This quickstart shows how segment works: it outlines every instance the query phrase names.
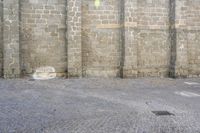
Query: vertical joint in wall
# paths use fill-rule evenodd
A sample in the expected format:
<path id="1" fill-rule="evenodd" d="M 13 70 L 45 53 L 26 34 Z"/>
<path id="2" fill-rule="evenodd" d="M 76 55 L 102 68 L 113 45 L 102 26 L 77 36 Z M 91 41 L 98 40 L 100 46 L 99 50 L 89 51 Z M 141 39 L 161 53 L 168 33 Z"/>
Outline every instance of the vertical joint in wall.
<path id="1" fill-rule="evenodd" d="M 68 29 L 67 31 L 68 27 L 67 29 L 68 24 L 67 17 L 67 12 L 68 0 L 66 0 L 65 3 L 65 44 L 66 58 L 66 69 L 65 74 L 66 72 L 66 78 L 68 78 L 68 42 L 67 44 L 68 40 L 68 34 L 67 36 L 68 32 L 67 33 Z"/>
<path id="2" fill-rule="evenodd" d="M 170 0 L 170 14 L 169 18 L 170 22 L 170 32 L 171 50 L 171 57 L 170 72 L 170 76 L 174 78 L 184 77 L 188 77 L 189 73 L 188 72 L 188 45 L 188 39 L 187 35 L 188 35 L 187 27 L 187 23 L 184 22 L 187 21 L 186 11 L 185 9 L 187 8 L 181 8 L 185 5 L 185 1 L 183 0 Z M 183 24 L 180 24 L 181 23 Z"/>
<path id="3" fill-rule="evenodd" d="M 171 50 L 170 61 L 170 69 L 169 76 L 174 78 L 176 77 L 175 74 L 176 76 L 175 72 L 176 74 L 175 68 L 176 70 L 176 65 L 177 49 L 176 50 L 177 43 L 176 45 L 177 41 L 177 37 L 176 39 L 177 36 L 175 24 L 176 16 L 176 0 L 169 0 L 169 32 L 170 46 Z"/>
<path id="4" fill-rule="evenodd" d="M 0 78 L 3 74 L 3 0 L 0 0 L 0 19 L 1 17 L 0 23 L 1 21 L 0 26 L 0 56 L 1 54 L 0 59 Z"/>
<path id="5" fill-rule="evenodd" d="M 18 7 L 19 5 L 18 10 L 19 17 L 18 20 L 18 24 L 19 28 L 18 26 L 19 38 L 19 45 L 18 43 L 19 47 L 19 77 L 23 76 L 22 75 L 22 72 L 21 67 L 22 61 L 21 58 L 22 60 L 21 56 L 21 52 L 22 54 L 21 49 L 21 36 L 20 32 L 22 27 L 21 22 L 22 22 L 21 19 L 22 21 L 21 14 L 22 10 L 21 12 L 22 8 L 21 10 L 21 0 L 18 1 Z"/>
<path id="6" fill-rule="evenodd" d="M 120 49 L 121 53 L 120 58 L 120 77 L 122 78 L 124 77 L 124 73 L 123 72 L 125 61 L 125 2 L 124 0 L 120 0 L 120 23 L 121 27 L 120 32 L 121 36 L 120 34 Z"/>

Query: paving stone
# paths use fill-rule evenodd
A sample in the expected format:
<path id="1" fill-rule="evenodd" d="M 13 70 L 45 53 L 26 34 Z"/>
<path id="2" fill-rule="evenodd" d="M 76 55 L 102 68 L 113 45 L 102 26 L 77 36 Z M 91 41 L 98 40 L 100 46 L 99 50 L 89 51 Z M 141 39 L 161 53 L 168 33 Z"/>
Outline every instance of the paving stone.
<path id="1" fill-rule="evenodd" d="M 200 129 L 200 105 L 199 103 L 200 97 L 189 97 L 182 95 L 177 95 L 176 92 L 188 91 L 200 95 L 199 87 L 192 85 L 187 85 L 183 82 L 195 82 L 200 83 L 200 78 L 192 79 L 143 78 L 141 79 L 59 79 L 55 79 L 43 81 L 39 80 L 20 79 L 16 80 L 10 80 L 0 79 L 0 132 L 5 133 L 9 132 L 36 133 L 90 133 L 142 133 L 146 132 L 155 133 L 199 133 Z M 157 116 L 151 112 L 154 111 L 161 111 L 161 115 Z M 175 115 L 162 115 L 164 110 Z"/>

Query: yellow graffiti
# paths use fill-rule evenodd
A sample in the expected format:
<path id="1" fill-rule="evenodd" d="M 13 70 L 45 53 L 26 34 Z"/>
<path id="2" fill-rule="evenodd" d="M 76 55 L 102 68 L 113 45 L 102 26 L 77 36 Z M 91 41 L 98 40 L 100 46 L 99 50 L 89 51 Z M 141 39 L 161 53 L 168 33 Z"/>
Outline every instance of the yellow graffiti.
<path id="1" fill-rule="evenodd" d="M 98 8 L 100 5 L 100 0 L 95 0 L 95 6 Z"/>

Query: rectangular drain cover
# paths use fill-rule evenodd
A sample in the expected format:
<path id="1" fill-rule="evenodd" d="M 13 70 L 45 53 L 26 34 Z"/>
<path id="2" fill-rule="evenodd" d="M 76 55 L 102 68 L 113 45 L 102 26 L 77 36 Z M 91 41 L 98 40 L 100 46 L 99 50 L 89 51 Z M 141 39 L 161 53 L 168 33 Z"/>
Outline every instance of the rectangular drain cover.
<path id="1" fill-rule="evenodd" d="M 166 115 L 170 116 L 173 115 L 173 116 L 175 115 L 167 111 L 152 111 L 152 113 L 153 113 L 157 116 L 168 116 Z"/>

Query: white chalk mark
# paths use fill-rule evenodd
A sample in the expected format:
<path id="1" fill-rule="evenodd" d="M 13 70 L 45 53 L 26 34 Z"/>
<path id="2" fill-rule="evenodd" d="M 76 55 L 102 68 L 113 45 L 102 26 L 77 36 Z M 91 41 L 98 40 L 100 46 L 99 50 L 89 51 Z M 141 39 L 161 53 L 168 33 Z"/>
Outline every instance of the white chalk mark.
<path id="1" fill-rule="evenodd" d="M 199 83 L 195 82 L 184 82 L 185 84 L 190 85 L 199 85 Z"/>
<path id="2" fill-rule="evenodd" d="M 200 97 L 200 95 L 192 92 L 184 91 L 180 91 L 182 92 L 175 92 L 175 94 L 180 95 L 186 97 Z"/>
<path id="3" fill-rule="evenodd" d="M 47 66 L 45 67 L 41 67 L 36 69 L 36 71 L 33 75 L 33 78 L 37 80 L 47 80 L 51 79 L 56 78 L 56 72 L 54 67 Z"/>
<path id="4" fill-rule="evenodd" d="M 180 47 L 181 51 L 182 50 L 184 49 L 184 45 L 182 44 Z"/>
<path id="5" fill-rule="evenodd" d="M 100 0 L 95 0 L 95 6 L 97 9 L 100 5 Z"/>

